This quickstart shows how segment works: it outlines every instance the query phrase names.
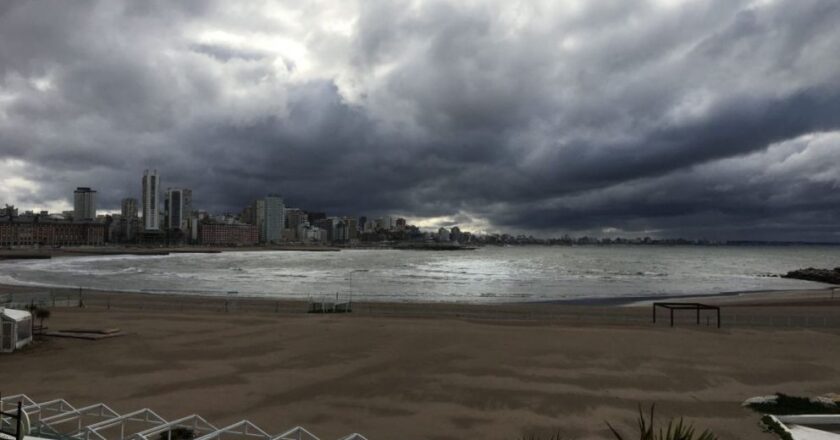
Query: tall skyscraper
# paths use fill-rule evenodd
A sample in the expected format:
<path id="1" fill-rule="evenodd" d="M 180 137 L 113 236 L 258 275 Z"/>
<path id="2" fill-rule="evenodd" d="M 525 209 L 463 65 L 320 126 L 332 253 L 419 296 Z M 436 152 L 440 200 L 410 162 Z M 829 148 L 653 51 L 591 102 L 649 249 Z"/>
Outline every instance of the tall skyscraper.
<path id="1" fill-rule="evenodd" d="M 126 242 L 135 240 L 139 228 L 138 205 L 136 198 L 124 198 L 121 202 L 121 217 L 119 221 L 120 239 Z"/>
<path id="2" fill-rule="evenodd" d="M 137 207 L 137 200 L 133 198 L 124 198 L 121 202 L 121 212 L 122 218 L 126 219 L 130 219 L 137 218 L 138 214 Z"/>
<path id="3" fill-rule="evenodd" d="M 142 179 L 142 198 L 143 220 L 144 231 L 160 231 L 160 226 L 159 207 L 160 203 L 159 198 L 160 179 L 157 170 L 150 171 L 146 169 Z"/>
<path id="4" fill-rule="evenodd" d="M 88 187 L 78 187 L 74 192 L 74 219 L 77 221 L 90 221 L 96 219 L 96 191 Z"/>
<path id="5" fill-rule="evenodd" d="M 279 195 L 273 194 L 269 194 L 264 200 L 264 211 L 265 213 L 263 223 L 265 242 L 269 243 L 281 241 L 283 231 L 285 224 L 285 208 L 283 200 Z"/>
<path id="6" fill-rule="evenodd" d="M 190 189 L 176 188 L 169 188 L 166 193 L 166 208 L 167 206 L 166 225 L 167 229 L 173 230 L 177 229 L 184 230 L 188 229 L 188 223 L 192 209 L 191 204 L 192 194 Z"/>

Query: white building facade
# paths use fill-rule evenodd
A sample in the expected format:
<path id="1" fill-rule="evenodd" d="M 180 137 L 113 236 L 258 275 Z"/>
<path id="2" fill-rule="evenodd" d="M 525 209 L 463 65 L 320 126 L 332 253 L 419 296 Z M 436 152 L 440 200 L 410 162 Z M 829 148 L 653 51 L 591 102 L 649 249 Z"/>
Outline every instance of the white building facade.
<path id="1" fill-rule="evenodd" d="M 74 209 L 73 213 L 75 221 L 93 221 L 96 217 L 96 204 L 97 192 L 88 187 L 78 187 L 74 192 Z"/>
<path id="2" fill-rule="evenodd" d="M 270 194 L 264 200 L 263 234 L 265 243 L 274 243 L 281 242 L 283 230 L 285 226 L 285 206 L 282 198 L 278 195 Z"/>
<path id="3" fill-rule="evenodd" d="M 160 179 L 157 170 L 150 171 L 145 170 L 142 180 L 142 194 L 143 226 L 145 231 L 160 231 L 160 214 L 159 210 L 160 204 L 159 196 L 160 190 Z"/>

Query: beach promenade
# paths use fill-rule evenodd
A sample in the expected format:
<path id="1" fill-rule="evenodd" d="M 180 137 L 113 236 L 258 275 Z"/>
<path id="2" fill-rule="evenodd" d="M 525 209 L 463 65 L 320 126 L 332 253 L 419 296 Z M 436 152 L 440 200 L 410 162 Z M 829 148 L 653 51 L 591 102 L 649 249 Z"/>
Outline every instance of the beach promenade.
<path id="1" fill-rule="evenodd" d="M 222 423 L 246 418 L 275 431 L 293 425 L 308 426 L 328 438 L 352 431 L 362 432 L 372 439 L 461 439 L 466 438 L 515 439 L 524 435 L 560 432 L 564 438 L 608 438 L 604 420 L 631 430 L 638 405 L 656 404 L 659 417 L 683 416 L 725 438 L 773 438 L 759 431 L 756 415 L 739 406 L 747 397 L 778 392 L 807 396 L 837 391 L 840 375 L 840 326 L 830 325 L 840 308 L 825 292 L 719 298 L 725 317 L 738 313 L 741 323 L 724 322 L 724 329 L 694 325 L 694 316 L 679 317 L 676 328 L 650 324 L 650 308 L 541 305 L 474 306 L 443 304 L 356 304 L 351 315 L 306 315 L 303 303 L 246 301 L 223 308 L 224 300 L 129 294 L 84 293 L 85 307 L 56 307 L 47 324 L 51 329 L 120 327 L 127 336 L 97 341 L 50 338 L 14 355 L 0 357 L 0 369 L 14 380 L 4 382 L 3 394 L 24 393 L 38 399 L 64 398 L 81 404 L 105 401 L 118 410 L 151 406 L 170 419 L 198 412 Z M 809 321 L 784 320 L 783 316 L 811 317 Z M 757 319 L 769 316 L 777 318 L 772 326 Z M 5 286 L 2 291 L 23 289 Z"/>

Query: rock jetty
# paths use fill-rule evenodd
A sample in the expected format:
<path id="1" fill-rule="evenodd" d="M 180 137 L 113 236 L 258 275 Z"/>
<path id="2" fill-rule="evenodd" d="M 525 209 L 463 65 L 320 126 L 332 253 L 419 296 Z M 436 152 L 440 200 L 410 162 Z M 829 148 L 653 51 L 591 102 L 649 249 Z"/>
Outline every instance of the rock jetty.
<path id="1" fill-rule="evenodd" d="M 784 275 L 782 275 L 782 278 L 798 279 L 840 285 L 840 267 L 832 269 L 826 269 L 808 268 L 791 271 Z"/>

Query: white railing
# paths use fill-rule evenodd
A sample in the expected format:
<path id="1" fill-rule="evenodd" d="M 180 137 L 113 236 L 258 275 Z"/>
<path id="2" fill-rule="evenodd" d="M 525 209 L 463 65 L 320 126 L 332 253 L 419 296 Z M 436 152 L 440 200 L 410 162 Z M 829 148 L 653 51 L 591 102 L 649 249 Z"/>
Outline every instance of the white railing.
<path id="1" fill-rule="evenodd" d="M 195 436 L 194 440 L 231 440 L 235 438 L 251 440 L 321 440 L 305 428 L 298 426 L 277 435 L 271 435 L 255 424 L 246 419 L 222 428 L 216 427 L 200 416 L 195 414 L 170 421 L 166 420 L 150 409 L 146 408 L 121 415 L 103 403 L 77 408 L 61 398 L 39 403 L 22 394 L 0 398 L 0 409 L 11 408 L 12 403 L 16 407 L 18 401 L 22 402 L 23 410 L 33 423 L 27 433 L 54 439 L 97 440 L 160 440 L 162 434 L 166 433 L 166 440 L 173 440 L 173 432 L 179 428 L 188 430 Z M 141 430 L 127 431 L 126 424 L 130 422 L 153 425 Z M 338 440 L 368 440 L 360 434 L 353 433 Z M 115 435 L 106 435 L 105 431 L 119 427 L 119 432 Z M 84 419 L 93 417 L 100 420 L 90 424 Z"/>

